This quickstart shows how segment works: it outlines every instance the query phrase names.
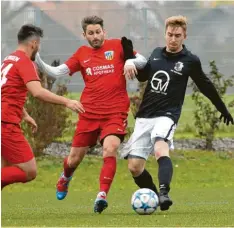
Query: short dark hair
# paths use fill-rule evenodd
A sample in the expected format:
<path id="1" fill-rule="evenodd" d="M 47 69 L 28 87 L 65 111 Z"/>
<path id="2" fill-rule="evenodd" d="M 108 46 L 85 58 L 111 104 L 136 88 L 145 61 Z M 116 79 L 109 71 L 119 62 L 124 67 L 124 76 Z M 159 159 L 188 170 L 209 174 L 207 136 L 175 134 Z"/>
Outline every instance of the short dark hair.
<path id="1" fill-rule="evenodd" d="M 84 18 L 83 19 L 81 23 L 84 33 L 86 30 L 87 26 L 91 24 L 94 25 L 99 24 L 103 29 L 103 19 L 99 17 L 94 15 L 95 16 L 88 16 Z"/>
<path id="2" fill-rule="evenodd" d="M 21 43 L 25 41 L 29 38 L 33 36 L 38 37 L 38 38 L 43 37 L 43 30 L 39 27 L 36 26 L 32 24 L 26 24 L 22 26 L 19 31 L 17 35 L 18 39 L 18 43 Z"/>

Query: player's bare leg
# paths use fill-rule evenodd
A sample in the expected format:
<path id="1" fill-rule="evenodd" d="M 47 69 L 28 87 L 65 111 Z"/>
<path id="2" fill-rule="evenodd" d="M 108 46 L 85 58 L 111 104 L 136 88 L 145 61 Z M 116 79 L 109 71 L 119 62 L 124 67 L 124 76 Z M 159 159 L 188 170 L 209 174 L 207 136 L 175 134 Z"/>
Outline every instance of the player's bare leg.
<path id="1" fill-rule="evenodd" d="M 103 146 L 103 165 L 101 171 L 99 180 L 100 182 L 100 191 L 97 195 L 94 206 L 94 212 L 99 213 L 100 213 L 105 209 L 107 208 L 108 204 L 106 198 L 110 188 L 116 172 L 116 159 L 117 151 L 121 142 L 119 138 L 118 137 L 113 135 L 109 135 L 104 139 Z"/>
<path id="2" fill-rule="evenodd" d="M 24 183 L 31 181 L 36 178 L 37 172 L 37 170 L 35 158 L 34 158 L 27 162 L 18 164 L 11 164 L 2 158 L 2 165 L 3 165 L 1 169 L 1 184 L 2 188 L 10 184 L 21 182 Z"/>
<path id="3" fill-rule="evenodd" d="M 1 156 L 1 168 L 5 167 L 10 166 L 10 163 L 8 162 Z"/>
<path id="4" fill-rule="evenodd" d="M 160 188 L 159 199 L 160 208 L 163 212 L 163 210 L 168 210 L 169 208 L 173 203 L 171 199 L 169 198 L 168 194 L 170 190 L 170 184 L 172 177 L 173 172 L 173 168 L 171 160 L 169 154 L 169 146 L 167 142 L 166 143 L 163 139 L 161 140 L 156 141 L 154 148 L 155 152 L 155 156 L 159 166 L 158 176 L 159 180 L 159 190 Z"/>
<path id="5" fill-rule="evenodd" d="M 61 175 L 57 183 L 56 188 L 56 195 L 58 200 L 63 200 L 66 196 L 68 192 L 68 187 L 70 182 L 72 178 L 72 176 L 75 170 L 79 165 L 82 161 L 84 157 L 87 152 L 89 147 L 72 147 L 70 153 L 68 157 L 64 158 L 64 170 Z"/>
<path id="6" fill-rule="evenodd" d="M 128 158 L 128 168 L 131 173 L 133 178 L 135 182 L 138 186 L 140 188 L 148 188 L 152 190 L 158 195 L 160 195 L 159 194 L 155 185 L 153 181 L 152 177 L 149 172 L 145 169 L 145 163 L 146 163 L 145 159 L 141 158 L 141 157 L 129 155 Z"/>

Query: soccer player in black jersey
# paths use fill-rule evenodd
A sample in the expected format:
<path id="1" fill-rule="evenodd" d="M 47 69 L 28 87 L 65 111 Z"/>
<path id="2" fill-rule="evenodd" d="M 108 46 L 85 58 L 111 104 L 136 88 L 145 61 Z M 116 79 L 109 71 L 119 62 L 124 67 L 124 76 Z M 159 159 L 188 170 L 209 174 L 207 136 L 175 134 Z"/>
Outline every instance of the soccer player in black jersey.
<path id="1" fill-rule="evenodd" d="M 189 51 L 183 43 L 186 38 L 187 22 L 186 18 L 182 16 L 175 16 L 168 18 L 165 22 L 165 31 L 166 47 L 157 47 L 152 53 L 145 68 L 138 72 L 137 79 L 142 82 L 148 81 L 140 108 L 136 115 L 136 119 L 134 131 L 129 140 L 123 149 L 122 156 L 128 159 L 128 167 L 133 177 L 136 184 L 141 188 L 147 188 L 151 189 L 157 193 L 159 197 L 160 210 L 168 210 L 172 202 L 168 195 L 173 172 L 173 166 L 169 155 L 169 151 L 173 146 L 173 137 L 181 112 L 189 76 L 193 80 L 199 89 L 214 105 L 221 114 L 221 117 L 228 126 L 230 123 L 234 124 L 233 119 L 212 83 L 202 70 L 200 59 Z M 153 151 L 159 166 L 158 172 L 159 188 L 158 192 L 150 174 L 145 168 L 145 164 L 148 157 Z"/>

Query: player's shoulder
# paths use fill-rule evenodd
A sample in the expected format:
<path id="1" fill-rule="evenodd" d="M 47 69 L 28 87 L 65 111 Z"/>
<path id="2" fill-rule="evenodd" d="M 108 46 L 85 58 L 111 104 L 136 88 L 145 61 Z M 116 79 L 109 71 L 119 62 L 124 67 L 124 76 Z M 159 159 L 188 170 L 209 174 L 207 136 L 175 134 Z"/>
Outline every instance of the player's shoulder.
<path id="1" fill-rule="evenodd" d="M 189 60 L 195 63 L 199 63 L 200 61 L 200 59 L 197 54 L 195 54 L 190 50 L 186 47 L 185 46 L 186 54 L 187 58 L 189 58 Z"/>
<path id="2" fill-rule="evenodd" d="M 113 43 L 121 43 L 121 39 L 119 38 L 109 38 L 111 39 L 106 39 L 106 42 Z"/>
<path id="3" fill-rule="evenodd" d="M 81 52 L 86 51 L 91 49 L 91 47 L 87 45 L 83 45 L 79 47 L 78 48 L 76 52 Z"/>
<path id="4" fill-rule="evenodd" d="M 29 66 L 29 64 L 33 64 L 32 60 L 25 54 L 25 52 L 17 50 L 13 52 L 4 58 L 3 62 L 8 63 L 13 63 L 17 68 L 20 67 L 25 66 L 25 65 Z"/>
<path id="5" fill-rule="evenodd" d="M 109 38 L 111 39 L 106 39 L 104 45 L 109 46 L 117 46 L 117 47 L 121 45 L 121 39 L 115 38 Z"/>
<path id="6" fill-rule="evenodd" d="M 165 47 L 157 47 L 152 51 L 155 53 L 162 53 L 162 52 L 164 48 Z"/>
<path id="7" fill-rule="evenodd" d="M 160 56 L 163 50 L 163 47 L 157 47 L 152 51 L 151 56 L 152 57 L 156 57 L 157 56 L 158 58 L 159 54 Z"/>
<path id="8" fill-rule="evenodd" d="M 81 45 L 83 46 L 78 47 L 74 54 L 77 58 L 81 58 L 79 57 L 84 56 L 86 55 L 92 51 L 92 48 L 91 47 L 86 45 Z"/>
<path id="9" fill-rule="evenodd" d="M 27 57 L 24 52 L 16 50 L 16 51 L 13 52 L 4 58 L 3 62 L 4 60 L 4 62 L 9 61 L 20 62 L 18 61 L 26 60 L 27 58 Z"/>

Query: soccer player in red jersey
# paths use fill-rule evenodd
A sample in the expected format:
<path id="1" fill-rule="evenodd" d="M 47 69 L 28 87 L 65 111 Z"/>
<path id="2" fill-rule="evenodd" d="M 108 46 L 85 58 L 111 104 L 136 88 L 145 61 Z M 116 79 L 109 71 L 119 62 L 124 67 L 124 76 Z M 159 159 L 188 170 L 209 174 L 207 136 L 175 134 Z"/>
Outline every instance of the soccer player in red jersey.
<path id="1" fill-rule="evenodd" d="M 36 162 L 31 148 L 24 136 L 19 125 L 22 119 L 33 126 L 33 131 L 37 130 L 37 123 L 32 119 L 24 108 L 24 105 L 28 91 L 35 97 L 48 102 L 63 105 L 74 111 L 84 112 L 84 109 L 80 102 L 56 95 L 47 90 L 42 87 L 36 70 L 33 62 L 40 45 L 40 38 L 43 37 L 43 30 L 40 28 L 29 24 L 21 27 L 18 33 L 18 46 L 17 50 L 5 58 L 1 66 L 1 157 L 2 161 L 1 174 L 1 187 L 3 188 L 8 185 L 19 182 L 23 182 L 24 183 L 33 180 L 36 176 Z"/>
<path id="2" fill-rule="evenodd" d="M 142 55 L 133 52 L 129 46 L 129 40 L 125 38 L 119 39 L 105 39 L 105 32 L 103 28 L 103 22 L 102 18 L 95 16 L 84 17 L 82 21 L 83 34 L 90 46 L 82 46 L 62 65 L 55 67 L 50 66 L 43 62 L 38 53 L 36 60 L 39 67 L 49 75 L 55 78 L 67 74 L 71 75 L 80 70 L 85 83 L 85 87 L 82 93 L 81 102 L 85 109 L 85 113 L 80 113 L 69 156 L 64 159 L 64 170 L 57 183 L 57 199 L 61 200 L 66 197 L 69 183 L 75 170 L 81 162 L 90 147 L 95 145 L 98 138 L 103 147 L 103 165 L 100 174 L 100 190 L 95 201 L 94 208 L 94 212 L 100 213 L 108 206 L 106 197 L 116 172 L 116 159 L 117 151 L 126 133 L 127 119 L 127 115 L 129 108 L 129 100 L 126 88 L 126 81 L 125 76 L 130 79 L 134 77 L 137 71 L 145 66 L 146 60 Z"/>

